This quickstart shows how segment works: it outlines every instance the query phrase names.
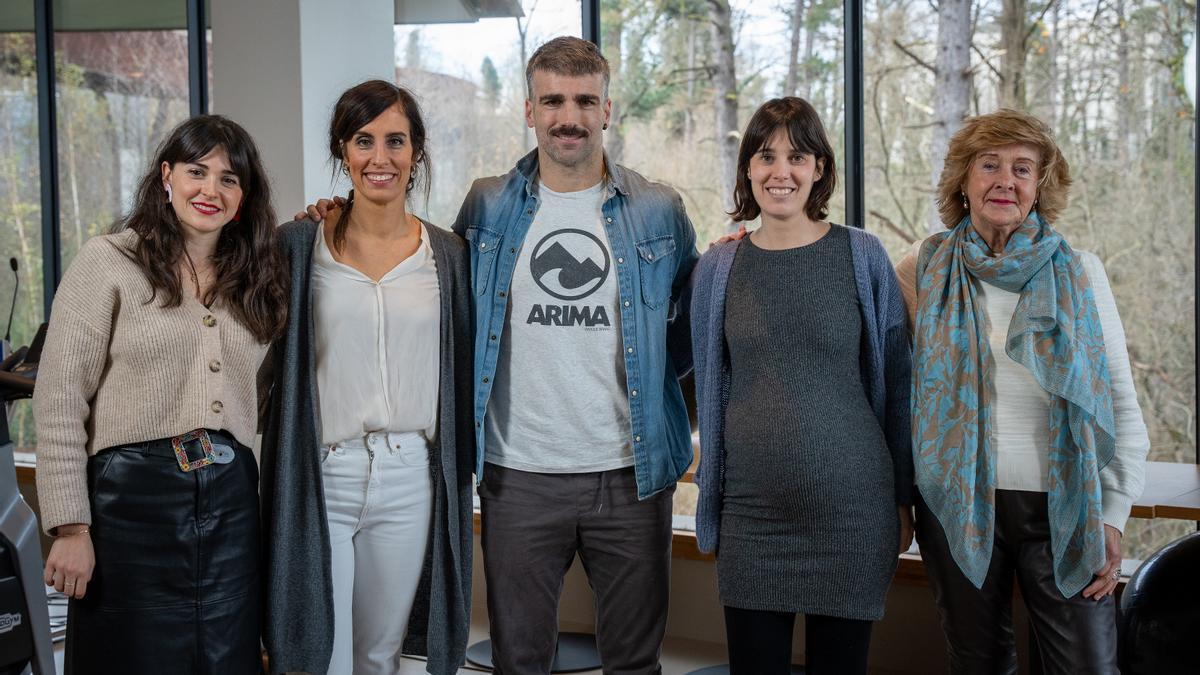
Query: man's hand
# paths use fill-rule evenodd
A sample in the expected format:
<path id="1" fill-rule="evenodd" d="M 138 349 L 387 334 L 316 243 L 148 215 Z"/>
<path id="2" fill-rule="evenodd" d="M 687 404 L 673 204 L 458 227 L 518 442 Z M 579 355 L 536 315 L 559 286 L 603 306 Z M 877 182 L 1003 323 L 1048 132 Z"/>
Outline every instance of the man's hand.
<path id="1" fill-rule="evenodd" d="M 730 241 L 739 240 L 746 236 L 747 234 L 745 223 L 742 223 L 736 232 L 723 235 L 709 242 L 709 247 L 725 243 Z"/>
<path id="2" fill-rule="evenodd" d="M 343 206 L 346 202 L 344 198 L 339 196 L 335 196 L 331 199 L 321 199 L 314 205 L 308 205 L 305 210 L 294 215 L 293 220 L 300 220 L 308 218 L 318 223 L 322 222 L 331 208 Z"/>
<path id="3" fill-rule="evenodd" d="M 899 505 L 898 509 L 900 525 L 899 553 L 903 553 L 909 550 L 913 541 L 914 535 L 914 525 L 913 510 L 911 506 Z"/>

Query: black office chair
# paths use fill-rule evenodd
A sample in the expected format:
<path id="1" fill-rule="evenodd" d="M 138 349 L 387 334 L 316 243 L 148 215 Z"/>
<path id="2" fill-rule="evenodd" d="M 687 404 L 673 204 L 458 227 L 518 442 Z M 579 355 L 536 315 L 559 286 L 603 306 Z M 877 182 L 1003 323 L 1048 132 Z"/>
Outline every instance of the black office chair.
<path id="1" fill-rule="evenodd" d="M 1188 535 L 1165 546 L 1143 562 L 1130 579 L 1121 598 L 1118 629 L 1119 637 L 1119 659 L 1123 675 L 1171 675 L 1177 673 L 1200 674 L 1200 651 L 1197 647 L 1197 640 L 1200 636 L 1200 585 L 1195 577 L 1200 568 L 1200 532 Z"/>

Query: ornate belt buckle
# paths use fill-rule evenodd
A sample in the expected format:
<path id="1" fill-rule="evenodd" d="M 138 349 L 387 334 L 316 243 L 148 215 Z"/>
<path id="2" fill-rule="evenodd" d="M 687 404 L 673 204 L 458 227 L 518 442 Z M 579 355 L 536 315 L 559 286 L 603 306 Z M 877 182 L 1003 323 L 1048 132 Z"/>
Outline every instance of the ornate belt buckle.
<path id="1" fill-rule="evenodd" d="M 172 438 L 171 443 L 178 464 L 182 471 L 189 472 L 213 464 L 215 460 L 214 448 L 208 433 L 205 429 L 198 429 Z M 194 459 L 189 459 L 188 447 L 198 448 L 201 457 Z"/>

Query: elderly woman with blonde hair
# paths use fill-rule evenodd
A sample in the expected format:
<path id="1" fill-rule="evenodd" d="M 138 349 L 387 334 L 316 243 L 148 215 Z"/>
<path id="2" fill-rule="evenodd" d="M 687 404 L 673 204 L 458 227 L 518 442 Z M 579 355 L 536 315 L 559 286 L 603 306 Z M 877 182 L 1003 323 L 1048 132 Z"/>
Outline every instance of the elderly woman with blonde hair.
<path id="1" fill-rule="evenodd" d="M 1065 209 L 1070 181 L 1068 166 L 1045 123 L 1026 113 L 1005 110 L 968 119 L 952 139 L 938 188 L 939 212 L 947 229 L 919 242 L 896 267 L 909 309 L 914 339 L 912 404 L 917 536 L 949 645 L 952 673 L 1016 673 L 1011 607 L 1014 576 L 1028 608 L 1046 673 L 1117 673 L 1114 592 L 1120 574 L 1122 529 L 1144 484 L 1144 461 L 1149 444 L 1134 388 L 1122 326 L 1102 263 L 1096 255 L 1073 249 L 1053 225 Z"/>

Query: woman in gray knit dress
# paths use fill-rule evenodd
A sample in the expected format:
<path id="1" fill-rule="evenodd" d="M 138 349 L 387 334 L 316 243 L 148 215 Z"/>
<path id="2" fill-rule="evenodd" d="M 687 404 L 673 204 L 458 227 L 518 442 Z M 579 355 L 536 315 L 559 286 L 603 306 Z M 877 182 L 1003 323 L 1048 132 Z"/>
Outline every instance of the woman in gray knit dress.
<path id="1" fill-rule="evenodd" d="M 909 435 L 909 358 L 904 306 L 887 254 L 873 235 L 824 221 L 836 174 L 832 150 L 816 112 L 801 98 L 782 98 L 765 103 L 752 117 L 740 148 L 733 218 L 743 222 L 761 215 L 762 227 L 749 236 L 715 246 L 703 257 L 695 271 L 692 322 L 702 449 L 697 529 L 702 549 L 716 549 L 720 597 L 725 606 L 731 672 L 764 675 L 789 672 L 795 614 L 806 614 L 806 664 L 808 673 L 865 673 L 872 621 L 879 619 L 898 555 L 910 544 L 912 464 Z"/>

